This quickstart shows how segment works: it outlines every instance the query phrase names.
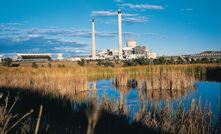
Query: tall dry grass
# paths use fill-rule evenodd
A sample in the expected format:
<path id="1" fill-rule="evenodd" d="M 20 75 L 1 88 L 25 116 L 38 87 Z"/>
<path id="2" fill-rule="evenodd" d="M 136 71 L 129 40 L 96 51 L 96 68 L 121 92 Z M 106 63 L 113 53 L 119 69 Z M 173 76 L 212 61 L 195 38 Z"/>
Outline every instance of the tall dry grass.
<path id="1" fill-rule="evenodd" d="M 168 99 L 163 107 L 159 104 L 155 102 L 143 103 L 141 103 L 139 109 L 135 114 L 134 119 L 135 120 L 132 121 L 141 123 L 148 128 L 151 128 L 157 132 L 161 133 L 184 134 L 190 134 L 194 133 L 199 134 L 210 134 L 216 131 L 218 131 L 213 128 L 212 123 L 212 112 L 209 104 L 208 103 L 203 106 L 201 105 L 201 101 L 196 102 L 194 98 L 191 103 L 190 107 L 186 107 L 185 110 L 182 102 L 179 102 L 176 104 L 177 108 L 174 108 Z M 104 95 L 102 102 L 101 107 L 106 110 L 119 116 L 124 115 L 128 116 L 131 112 L 129 108 L 128 110 L 127 104 L 124 103 L 123 106 L 118 102 L 111 101 L 107 101 L 105 96 Z"/>
<path id="2" fill-rule="evenodd" d="M 179 104 L 177 109 L 173 110 L 169 101 L 167 101 L 166 106 L 161 109 L 158 108 L 157 104 L 149 104 L 145 110 L 141 109 L 138 113 L 136 118 L 143 121 L 143 123 L 147 126 L 155 129 L 163 133 L 184 134 L 188 133 L 188 134 L 192 133 L 203 134 L 211 134 L 213 131 L 211 120 L 212 120 L 212 113 L 208 104 L 203 107 L 202 106 L 200 100 L 197 105 L 194 99 L 193 99 L 190 107 L 188 110 L 184 110 L 183 104 Z"/>
<path id="3" fill-rule="evenodd" d="M 129 74 L 122 71 L 120 73 L 116 74 L 114 79 L 113 83 L 116 87 L 123 86 L 134 86 L 134 85 L 139 89 L 140 89 L 144 88 L 145 90 L 156 89 L 165 89 L 174 90 L 172 89 L 178 90 L 182 90 L 193 87 L 194 83 L 195 81 L 196 83 L 196 77 L 192 74 L 188 74 L 184 71 L 178 70 L 177 71 L 171 70 L 165 70 L 167 71 L 163 71 L 158 74 L 147 75 L 147 74 L 142 75 L 140 74 L 132 76 Z"/>
<path id="4" fill-rule="evenodd" d="M 49 94 L 51 93 L 55 95 L 68 96 L 73 95 L 80 91 L 83 91 L 88 89 L 88 84 L 87 77 L 83 75 L 86 71 L 80 68 L 62 69 L 51 68 L 53 69 L 47 68 L 34 69 L 32 68 L 1 68 L 0 71 L 0 87 L 14 88 L 29 89 L 36 90 L 42 93 L 43 94 Z"/>
<path id="5" fill-rule="evenodd" d="M 144 87 L 147 89 L 182 89 L 187 88 L 192 85 L 195 80 L 196 76 L 206 73 L 207 68 L 213 68 L 220 67 L 220 65 L 212 64 L 205 64 L 199 65 L 195 65 L 154 65 L 148 66 L 126 67 L 118 67 L 114 68 L 110 67 L 79 67 L 53 68 L 37 68 L 24 67 L 12 68 L 0 67 L 0 87 L 2 87 L 28 89 L 36 90 L 44 94 L 52 93 L 55 95 L 68 96 L 72 96 L 80 92 L 89 90 L 88 81 L 100 79 L 105 79 L 114 78 L 114 83 L 117 87 L 120 86 L 127 86 L 132 79 L 136 79 L 138 88 Z"/>
<path id="6" fill-rule="evenodd" d="M 11 133 L 13 129 L 18 129 L 17 131 L 28 133 L 28 132 L 30 128 L 30 124 L 27 122 L 26 122 L 27 120 L 33 112 L 33 110 L 31 110 L 25 114 L 21 116 L 22 115 L 17 114 L 13 114 L 12 112 L 19 98 L 17 96 L 15 99 L 11 104 L 9 101 L 9 96 L 4 96 L 4 95 L 0 93 L 0 126 L 0 133 L 3 134 Z M 21 126 L 21 124 L 24 126 L 18 128 L 21 128 L 19 129 L 15 127 Z"/>

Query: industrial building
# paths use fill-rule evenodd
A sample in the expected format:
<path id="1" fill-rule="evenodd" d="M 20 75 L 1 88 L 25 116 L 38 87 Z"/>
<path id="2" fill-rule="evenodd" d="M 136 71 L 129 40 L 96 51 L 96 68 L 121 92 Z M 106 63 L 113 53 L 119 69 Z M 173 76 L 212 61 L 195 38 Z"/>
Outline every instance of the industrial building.
<path id="1" fill-rule="evenodd" d="M 95 28 L 94 23 L 95 21 L 93 17 L 92 20 L 92 43 L 91 58 L 92 60 L 99 59 L 105 59 L 116 60 L 121 59 L 119 60 L 128 59 L 134 59 L 143 57 L 151 59 L 155 59 L 157 56 L 155 55 L 157 54 L 152 52 L 144 46 L 139 46 L 135 40 L 128 40 L 126 43 L 126 47 L 122 48 L 122 12 L 119 8 L 118 13 L 118 48 L 114 50 L 106 49 L 102 50 L 97 56 L 96 54 L 95 41 Z"/>
<path id="2" fill-rule="evenodd" d="M 63 55 L 62 53 L 58 53 L 57 56 L 57 60 L 59 61 L 64 60 Z"/>
<path id="3" fill-rule="evenodd" d="M 81 57 L 71 58 L 68 60 L 75 60 L 86 59 L 90 60 L 103 59 L 115 60 L 134 59 L 143 57 L 151 59 L 155 59 L 157 54 L 152 52 L 144 46 L 140 45 L 137 45 L 137 42 L 134 40 L 128 40 L 126 43 L 126 47 L 123 48 L 122 43 L 122 12 L 119 8 L 118 13 L 118 44 L 117 48 L 113 50 L 109 49 L 102 50 L 101 52 L 97 54 L 96 51 L 95 32 L 95 20 L 92 16 L 91 25 L 91 56 L 85 57 Z M 52 60 L 52 56 L 51 54 L 43 54 L 38 53 L 34 54 L 17 54 L 16 56 L 16 60 L 19 61 L 48 61 Z M 59 61 L 64 60 L 62 53 L 58 53 L 56 58 L 56 56 L 53 57 L 54 58 Z"/>
<path id="4" fill-rule="evenodd" d="M 37 53 L 39 54 L 16 54 L 16 59 L 19 61 L 50 61 L 52 58 L 51 54 L 41 54 Z"/>
<path id="5" fill-rule="evenodd" d="M 142 58 L 142 57 L 150 59 L 156 59 L 156 53 L 151 52 L 151 51 L 144 46 L 141 46 L 137 45 L 136 41 L 132 40 L 130 40 L 126 42 L 126 48 L 125 46 L 122 50 L 122 59 L 131 59 Z M 110 59 L 114 60 L 118 59 L 118 53 L 119 55 L 118 49 L 113 50 L 105 49 L 101 51 L 97 57 L 97 58 L 102 59 Z"/>

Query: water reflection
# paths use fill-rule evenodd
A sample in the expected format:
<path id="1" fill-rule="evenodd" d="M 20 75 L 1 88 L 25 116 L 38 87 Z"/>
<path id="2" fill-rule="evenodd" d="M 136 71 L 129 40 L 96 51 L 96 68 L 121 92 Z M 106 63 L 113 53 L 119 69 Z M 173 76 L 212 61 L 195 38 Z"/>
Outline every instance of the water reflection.
<path id="1" fill-rule="evenodd" d="M 130 114 L 134 117 L 141 116 L 141 113 L 147 109 L 148 103 L 155 103 L 164 105 L 169 104 L 173 104 L 182 100 L 185 108 L 188 108 L 190 105 L 191 99 L 197 99 L 202 98 L 202 105 L 206 102 L 212 103 L 212 110 L 216 116 L 220 116 L 220 110 L 216 110 L 218 109 L 215 102 L 216 102 L 221 98 L 211 97 L 220 94 L 220 90 L 216 85 L 216 91 L 214 88 L 211 93 L 209 88 L 204 89 L 213 95 L 207 96 L 207 94 L 202 94 L 203 90 L 201 90 L 202 86 L 197 82 L 198 80 L 193 76 L 186 75 L 181 73 L 179 74 L 163 74 L 155 76 L 139 75 L 129 76 L 126 74 L 117 75 L 111 79 L 105 80 L 106 79 L 95 81 L 97 80 L 89 81 L 89 86 L 90 92 L 84 92 L 85 96 L 93 97 L 93 98 L 98 100 L 100 104 L 104 98 L 107 100 L 112 101 L 119 109 L 123 109 L 131 112 Z M 220 109 L 220 103 L 219 106 Z"/>
<path id="2" fill-rule="evenodd" d="M 123 108 L 126 103 L 128 106 L 132 105 L 136 105 L 140 103 L 148 101 L 151 102 L 153 101 L 158 102 L 168 100 L 170 101 L 179 99 L 188 95 L 188 93 L 193 91 L 196 89 L 191 86 L 189 88 L 181 89 L 154 89 L 150 89 L 146 88 L 145 83 L 145 81 L 141 79 L 135 80 L 136 79 L 129 80 L 125 80 L 125 84 L 116 84 L 116 80 L 112 79 L 113 80 L 107 80 L 95 81 L 89 82 L 90 96 L 90 97 L 95 98 L 97 98 L 101 103 L 102 97 L 106 96 L 105 97 L 109 100 L 114 100 L 119 103 L 120 108 Z M 88 93 L 88 91 L 81 94 L 86 94 L 87 97 Z"/>

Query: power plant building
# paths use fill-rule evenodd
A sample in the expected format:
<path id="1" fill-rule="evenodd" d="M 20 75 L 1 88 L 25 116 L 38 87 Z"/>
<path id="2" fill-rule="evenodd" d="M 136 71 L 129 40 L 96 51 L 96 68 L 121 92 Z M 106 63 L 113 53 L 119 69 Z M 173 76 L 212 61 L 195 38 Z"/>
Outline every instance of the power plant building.
<path id="1" fill-rule="evenodd" d="M 128 46 L 126 47 L 132 48 L 136 47 L 137 44 L 136 41 L 132 40 L 128 40 L 130 41 L 127 41 L 126 45 Z"/>
<path id="2" fill-rule="evenodd" d="M 50 61 L 52 58 L 51 54 L 41 54 L 37 53 L 39 54 L 16 54 L 16 59 L 19 61 Z"/>
<path id="3" fill-rule="evenodd" d="M 57 56 L 57 60 L 59 60 L 59 61 L 64 59 L 63 56 L 63 54 L 62 53 L 58 53 Z"/>
<path id="4" fill-rule="evenodd" d="M 150 58 L 154 58 L 156 54 L 154 53 L 149 52 L 145 47 L 146 46 L 138 46 L 136 41 L 134 40 L 128 40 L 126 43 L 126 47 L 123 48 L 122 45 L 122 12 L 119 8 L 118 13 L 118 48 L 114 50 L 106 49 L 102 50 L 97 56 L 96 54 L 95 41 L 95 28 L 94 24 L 95 22 L 93 17 L 92 20 L 92 39 L 91 45 L 92 43 L 91 54 L 91 58 L 89 59 L 116 59 L 114 60 L 118 59 L 122 60 L 123 59 L 134 59 L 142 57 Z"/>

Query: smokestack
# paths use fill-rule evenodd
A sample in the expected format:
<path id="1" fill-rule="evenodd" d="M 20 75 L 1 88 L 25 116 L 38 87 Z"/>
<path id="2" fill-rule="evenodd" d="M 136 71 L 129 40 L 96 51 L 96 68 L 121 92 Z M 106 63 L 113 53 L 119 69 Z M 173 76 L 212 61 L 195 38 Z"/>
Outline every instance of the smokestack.
<path id="1" fill-rule="evenodd" d="M 95 42 L 95 36 L 94 23 L 94 18 L 92 18 L 92 59 L 96 59 L 96 55 Z"/>
<path id="2" fill-rule="evenodd" d="M 124 58 L 122 56 L 122 13 L 120 9 L 118 11 L 118 47 L 119 55 L 119 59 L 120 59 Z"/>

